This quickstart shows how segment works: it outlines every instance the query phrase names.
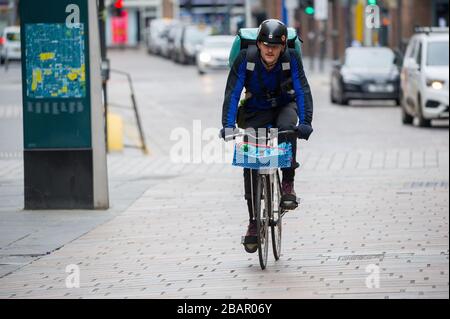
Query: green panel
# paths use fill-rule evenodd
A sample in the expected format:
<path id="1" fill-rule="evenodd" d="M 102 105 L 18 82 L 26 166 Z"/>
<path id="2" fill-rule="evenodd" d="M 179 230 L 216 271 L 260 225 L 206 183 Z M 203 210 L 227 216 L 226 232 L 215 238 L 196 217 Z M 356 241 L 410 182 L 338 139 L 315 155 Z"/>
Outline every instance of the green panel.
<path id="1" fill-rule="evenodd" d="M 21 26 L 23 95 L 24 149 L 80 149 L 91 148 L 91 117 L 89 59 L 89 32 L 87 0 L 20 0 Z M 68 19 L 69 16 L 73 18 L 74 14 L 79 17 L 79 23 L 73 24 L 77 19 Z"/>
<path id="2" fill-rule="evenodd" d="M 241 40 L 240 36 L 236 36 L 231 49 L 229 59 L 229 67 L 231 68 L 234 63 L 234 62 L 239 54 L 239 53 L 241 49 Z"/>

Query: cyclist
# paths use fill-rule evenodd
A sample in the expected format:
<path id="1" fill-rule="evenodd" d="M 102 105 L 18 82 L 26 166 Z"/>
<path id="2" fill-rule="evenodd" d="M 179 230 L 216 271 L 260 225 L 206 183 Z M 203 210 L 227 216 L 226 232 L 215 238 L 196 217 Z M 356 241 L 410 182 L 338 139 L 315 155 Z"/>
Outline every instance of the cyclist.
<path id="1" fill-rule="evenodd" d="M 277 128 L 281 131 L 288 130 L 297 130 L 298 136 L 293 135 L 280 137 L 279 142 L 291 142 L 294 156 L 291 168 L 283 169 L 282 192 L 282 197 L 281 201 L 284 209 L 293 210 L 298 206 L 294 185 L 295 169 L 299 166 L 296 160 L 297 138 L 308 140 L 313 130 L 311 125 L 313 117 L 313 101 L 310 89 L 303 67 L 301 56 L 293 49 L 287 47 L 288 33 L 287 28 L 280 20 L 270 19 L 263 22 L 259 28 L 257 38 L 257 46 L 242 50 L 232 66 L 227 82 L 222 114 L 222 126 L 221 135 L 223 139 L 230 140 L 235 133 L 236 124 L 243 129 Z M 255 237 L 257 233 L 256 221 L 254 220 L 251 193 L 251 174 L 249 169 L 244 169 L 245 198 L 247 202 L 250 219 L 246 237 Z M 244 86 L 246 90 L 244 102 L 239 106 L 241 94 Z M 250 60 L 256 62 L 252 65 L 248 63 Z M 257 55 L 255 59 L 252 55 Z"/>

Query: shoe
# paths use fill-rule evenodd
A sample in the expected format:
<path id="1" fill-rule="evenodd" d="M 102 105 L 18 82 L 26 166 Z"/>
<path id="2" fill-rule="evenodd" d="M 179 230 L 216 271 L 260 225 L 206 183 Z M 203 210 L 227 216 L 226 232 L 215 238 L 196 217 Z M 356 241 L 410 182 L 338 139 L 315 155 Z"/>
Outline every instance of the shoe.
<path id="1" fill-rule="evenodd" d="M 282 190 L 281 205 L 283 209 L 289 210 L 293 210 L 297 208 L 298 206 L 297 197 L 294 188 L 294 182 L 287 182 L 283 181 L 282 184 Z"/>
<path id="2" fill-rule="evenodd" d="M 256 221 L 251 221 L 248 226 L 247 233 L 246 232 L 246 237 L 257 237 L 257 225 Z"/>
<path id="3" fill-rule="evenodd" d="M 251 254 L 256 253 L 257 249 L 258 249 L 257 242 L 257 225 L 256 221 L 253 221 L 249 224 L 246 235 L 243 239 L 243 241 L 244 247 L 246 252 Z"/>

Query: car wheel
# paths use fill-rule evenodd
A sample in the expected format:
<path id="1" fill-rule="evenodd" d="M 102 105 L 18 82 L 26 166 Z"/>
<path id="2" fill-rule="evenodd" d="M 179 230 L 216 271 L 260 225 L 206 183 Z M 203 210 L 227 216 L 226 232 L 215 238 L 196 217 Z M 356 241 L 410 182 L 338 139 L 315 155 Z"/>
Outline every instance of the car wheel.
<path id="1" fill-rule="evenodd" d="M 331 88 L 330 93 L 330 101 L 332 104 L 336 104 L 337 102 L 335 97 L 335 93 L 333 88 Z"/>
<path id="2" fill-rule="evenodd" d="M 337 102 L 340 105 L 348 105 L 349 103 L 349 98 L 348 100 L 345 96 L 344 90 L 343 92 L 343 87 L 341 86 L 340 90 L 339 90 Z"/>
<path id="3" fill-rule="evenodd" d="M 349 99 L 345 98 L 345 96 L 343 92 L 341 91 L 339 95 L 338 105 L 339 104 L 344 106 L 349 105 Z"/>
<path id="4" fill-rule="evenodd" d="M 416 114 L 417 114 L 415 119 L 416 123 L 417 126 L 420 127 L 426 128 L 431 126 L 431 120 L 425 119 L 423 115 L 422 106 L 422 101 L 420 96 L 419 95 L 417 102 L 417 110 Z"/>
<path id="5" fill-rule="evenodd" d="M 203 70 L 199 69 L 198 70 L 199 75 L 204 75 L 207 73 Z"/>
<path id="6" fill-rule="evenodd" d="M 401 105 L 402 117 L 402 123 L 406 125 L 414 123 L 413 122 L 414 118 L 410 115 L 407 112 L 403 104 Z"/>
<path id="7" fill-rule="evenodd" d="M 5 63 L 5 58 L 4 57 L 0 57 L 0 65 L 4 65 Z"/>

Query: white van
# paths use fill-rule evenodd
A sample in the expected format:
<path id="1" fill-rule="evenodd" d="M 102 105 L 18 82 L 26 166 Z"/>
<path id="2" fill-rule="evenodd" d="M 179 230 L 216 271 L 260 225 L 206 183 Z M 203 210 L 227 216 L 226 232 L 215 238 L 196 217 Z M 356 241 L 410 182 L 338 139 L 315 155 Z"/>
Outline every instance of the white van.
<path id="1" fill-rule="evenodd" d="M 2 36 L 2 40 L 3 44 L 0 50 L 0 64 L 4 65 L 6 59 L 11 60 L 21 60 L 21 52 L 20 31 L 20 27 L 12 26 L 14 27 L 6 27 L 3 32 Z"/>
<path id="2" fill-rule="evenodd" d="M 3 64 L 5 63 L 6 59 L 11 60 L 20 60 L 22 56 L 20 42 L 20 27 L 6 27 L 3 31 L 3 44 L 0 51 L 0 63 Z"/>
<path id="3" fill-rule="evenodd" d="M 417 34 L 413 36 L 408 46 L 406 53 L 401 77 L 402 97 L 402 119 L 404 124 L 411 124 L 415 122 L 416 126 L 425 127 L 430 126 L 433 119 L 449 119 L 449 36 L 448 29 L 423 28 L 416 30 Z"/>
<path id="4" fill-rule="evenodd" d="M 147 49 L 150 54 L 165 55 L 167 50 L 167 34 L 170 26 L 174 23 L 173 20 L 167 19 L 155 19 L 150 22 L 150 25 L 147 31 Z"/>

